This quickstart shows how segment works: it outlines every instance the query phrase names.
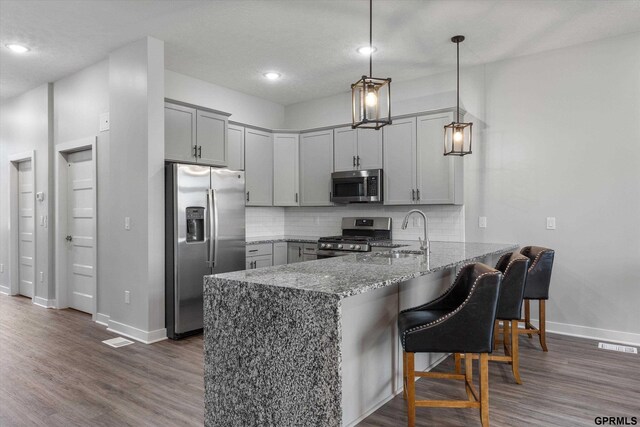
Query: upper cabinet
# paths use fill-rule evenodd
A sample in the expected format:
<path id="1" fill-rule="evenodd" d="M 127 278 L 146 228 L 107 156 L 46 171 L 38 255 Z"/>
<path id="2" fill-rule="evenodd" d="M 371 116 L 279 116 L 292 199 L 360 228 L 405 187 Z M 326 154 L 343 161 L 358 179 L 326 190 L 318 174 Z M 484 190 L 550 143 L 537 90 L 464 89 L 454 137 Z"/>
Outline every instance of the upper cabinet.
<path id="1" fill-rule="evenodd" d="M 245 170 L 244 161 L 244 154 L 245 144 L 244 140 L 245 132 L 245 127 L 229 124 L 228 127 L 228 168 L 234 170 Z"/>
<path id="2" fill-rule="evenodd" d="M 246 206 L 273 206 L 273 143 L 272 134 L 267 132 L 246 128 L 245 131 L 245 172 L 246 194 Z"/>
<path id="3" fill-rule="evenodd" d="M 416 203 L 421 204 L 463 204 L 463 158 L 456 156 L 443 156 L 443 150 L 444 126 L 453 121 L 453 112 L 426 115 L 417 117 L 417 186 Z"/>
<path id="4" fill-rule="evenodd" d="M 334 167 L 335 171 L 346 171 L 362 169 L 377 169 L 383 167 L 383 155 L 382 132 L 369 129 L 353 129 L 349 127 L 334 129 Z"/>
<path id="5" fill-rule="evenodd" d="M 299 206 L 299 134 L 273 134 L 273 206 Z"/>
<path id="6" fill-rule="evenodd" d="M 327 130 L 302 134 L 300 137 L 300 206 L 331 206 L 331 174 L 333 170 L 334 154 L 333 150 L 334 146 L 334 134 L 333 130 Z"/>
<path id="7" fill-rule="evenodd" d="M 416 117 L 406 118 L 407 119 L 394 120 L 393 124 L 383 127 L 384 139 L 384 204 L 391 205 L 405 205 L 415 203 L 416 199 Z"/>
<path id="8" fill-rule="evenodd" d="M 463 204 L 463 158 L 443 155 L 444 125 L 453 121 L 453 113 L 446 112 L 396 120 L 391 125 L 384 127 L 384 164 L 385 204 L 392 205 L 421 204 Z"/>
<path id="9" fill-rule="evenodd" d="M 213 112 L 167 102 L 165 106 L 165 160 L 194 163 L 216 166 L 227 166 L 228 160 L 228 143 L 227 134 L 228 116 L 223 114 Z"/>

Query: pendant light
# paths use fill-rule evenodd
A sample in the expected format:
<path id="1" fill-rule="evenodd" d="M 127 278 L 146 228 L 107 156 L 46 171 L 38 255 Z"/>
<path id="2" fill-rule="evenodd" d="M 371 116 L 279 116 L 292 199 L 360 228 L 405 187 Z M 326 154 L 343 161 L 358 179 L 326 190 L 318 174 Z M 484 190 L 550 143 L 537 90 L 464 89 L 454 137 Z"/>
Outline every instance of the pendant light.
<path id="1" fill-rule="evenodd" d="M 459 67 L 460 63 L 459 56 L 459 44 L 465 40 L 465 36 L 458 35 L 451 38 L 451 42 L 456 43 L 457 49 L 457 105 L 456 120 L 444 127 L 444 156 L 450 155 L 461 156 L 472 153 L 471 147 L 472 141 L 472 123 L 460 123 L 460 109 L 459 105 L 460 101 L 459 90 Z"/>
<path id="2" fill-rule="evenodd" d="M 391 78 L 377 78 L 373 77 L 372 68 L 372 57 L 373 53 L 372 36 L 372 0 L 370 0 L 370 41 L 369 45 L 370 49 L 369 60 L 369 76 L 364 76 L 355 83 L 351 85 L 352 93 L 352 128 L 366 128 L 379 130 L 382 127 L 391 123 L 390 86 L 391 82 Z"/>

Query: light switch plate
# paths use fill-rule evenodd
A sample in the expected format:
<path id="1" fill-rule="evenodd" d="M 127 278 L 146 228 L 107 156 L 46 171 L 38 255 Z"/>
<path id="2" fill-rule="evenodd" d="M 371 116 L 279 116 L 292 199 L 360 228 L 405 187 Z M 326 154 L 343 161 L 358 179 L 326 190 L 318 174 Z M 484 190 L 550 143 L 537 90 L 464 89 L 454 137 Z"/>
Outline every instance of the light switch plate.
<path id="1" fill-rule="evenodd" d="M 130 291 L 125 291 L 125 302 L 126 304 L 130 304 Z"/>
<path id="2" fill-rule="evenodd" d="M 0 273 L 4 273 L 4 264 L 0 264 Z"/>
<path id="3" fill-rule="evenodd" d="M 486 228 L 487 226 L 487 217 L 481 216 L 480 215 L 478 222 L 479 229 L 480 228 Z"/>
<path id="4" fill-rule="evenodd" d="M 130 217 L 125 217 L 124 220 L 124 226 L 125 230 L 130 230 L 131 228 L 131 224 Z"/>
<path id="5" fill-rule="evenodd" d="M 554 217 L 547 217 L 546 220 L 546 228 L 549 230 L 555 230 L 556 228 L 556 218 Z"/>
<path id="6" fill-rule="evenodd" d="M 99 131 L 105 131 L 109 130 L 110 126 L 109 116 L 109 112 L 106 112 L 99 115 Z"/>

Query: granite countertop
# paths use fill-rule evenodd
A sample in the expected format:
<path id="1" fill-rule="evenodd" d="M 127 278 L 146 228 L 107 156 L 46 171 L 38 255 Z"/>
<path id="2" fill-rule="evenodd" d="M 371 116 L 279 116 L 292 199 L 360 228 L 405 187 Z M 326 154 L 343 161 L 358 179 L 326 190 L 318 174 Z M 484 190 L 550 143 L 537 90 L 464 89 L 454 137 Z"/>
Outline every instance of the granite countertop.
<path id="1" fill-rule="evenodd" d="M 271 236 L 266 236 L 246 237 L 246 244 L 248 245 L 259 244 L 281 242 L 304 243 L 310 243 L 315 244 L 319 240 L 319 236 L 311 236 L 289 235 L 275 235 Z"/>
<path id="2" fill-rule="evenodd" d="M 461 242 L 445 242 L 431 241 L 431 254 L 428 261 L 423 255 L 419 255 L 401 258 L 386 258 L 375 252 L 356 254 L 305 262 L 207 276 L 205 283 L 205 293 L 209 292 L 209 284 L 213 278 L 326 293 L 336 295 L 341 299 L 401 282 L 436 271 L 475 261 L 487 256 L 500 254 L 518 248 L 516 244 L 475 243 Z M 389 250 L 408 253 L 419 251 L 419 243 L 412 241 L 388 241 L 386 245 L 406 245 Z"/>

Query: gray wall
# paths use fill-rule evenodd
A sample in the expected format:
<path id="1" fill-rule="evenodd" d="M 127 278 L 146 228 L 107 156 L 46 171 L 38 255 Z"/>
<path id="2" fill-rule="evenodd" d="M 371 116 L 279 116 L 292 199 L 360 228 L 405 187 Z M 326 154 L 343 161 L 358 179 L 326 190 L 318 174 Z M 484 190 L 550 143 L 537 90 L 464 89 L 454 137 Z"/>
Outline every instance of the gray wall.
<path id="1" fill-rule="evenodd" d="M 640 52 L 640 35 L 635 34 L 461 70 L 461 95 L 474 127 L 474 154 L 465 157 L 465 235 L 467 241 L 510 242 L 548 246 L 557 250 L 547 317 L 549 330 L 640 344 L 640 315 L 636 306 L 640 298 L 640 182 Z M 411 82 L 392 83 L 394 115 L 443 107 L 453 99 L 448 94 L 455 89 L 455 70 Z M 285 122 L 287 127 L 304 128 L 349 122 L 349 93 L 285 107 Z M 557 231 L 546 230 L 546 216 L 556 216 Z M 488 216 L 488 229 L 478 229 L 479 215 Z"/>
<path id="2" fill-rule="evenodd" d="M 36 221 L 35 237 L 36 262 L 34 275 L 35 281 L 34 288 L 36 297 L 46 300 L 54 298 L 53 265 L 53 253 L 50 249 L 53 233 L 52 211 L 53 207 L 52 194 L 52 183 L 49 179 L 50 166 L 49 161 L 50 137 L 50 110 L 51 90 L 50 85 L 45 84 L 2 103 L 0 107 L 0 261 L 4 266 L 4 272 L 0 274 L 0 290 L 8 292 L 11 282 L 10 256 L 9 203 L 9 156 L 27 151 L 35 150 L 35 192 L 45 192 L 45 198 L 43 202 L 34 201 L 36 220 L 42 216 L 48 216 L 48 228 L 43 227 Z M 40 272 L 44 273 L 44 280 L 40 282 Z"/>

